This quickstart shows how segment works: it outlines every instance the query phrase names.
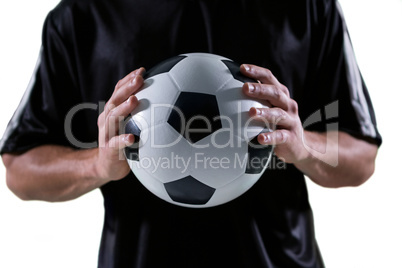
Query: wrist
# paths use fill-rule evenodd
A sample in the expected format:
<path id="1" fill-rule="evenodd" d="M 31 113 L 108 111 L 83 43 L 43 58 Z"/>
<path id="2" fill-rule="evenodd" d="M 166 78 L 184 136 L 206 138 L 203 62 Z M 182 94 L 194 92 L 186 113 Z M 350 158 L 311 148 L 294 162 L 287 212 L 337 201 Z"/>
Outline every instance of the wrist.
<path id="1" fill-rule="evenodd" d="M 303 135 L 301 152 L 298 161 L 295 162 L 294 165 L 301 170 L 304 170 L 304 167 L 311 165 L 317 161 L 316 153 L 314 152 L 319 152 L 320 150 L 320 143 L 321 138 L 320 136 L 321 134 L 309 131 L 304 130 Z"/>
<path id="2" fill-rule="evenodd" d="M 318 132 L 304 131 L 303 146 L 307 154 L 297 162 L 293 165 L 314 181 L 319 181 L 323 178 L 327 179 L 331 177 L 333 173 L 334 169 L 338 164 L 338 132 L 328 132 L 320 133 Z"/>
<path id="3" fill-rule="evenodd" d="M 110 180 L 106 174 L 104 166 L 101 161 L 99 155 L 99 148 L 96 148 L 88 150 L 89 157 L 88 172 L 87 176 L 95 180 L 101 185 L 102 185 L 110 181 Z"/>
<path id="4" fill-rule="evenodd" d="M 96 148 L 90 153 L 92 154 L 91 159 L 91 176 L 96 179 L 101 183 L 104 184 L 108 182 L 113 181 L 119 180 L 127 176 L 131 170 L 126 160 L 121 158 L 119 151 L 116 156 L 115 152 L 111 155 L 107 152 L 101 148 Z"/>

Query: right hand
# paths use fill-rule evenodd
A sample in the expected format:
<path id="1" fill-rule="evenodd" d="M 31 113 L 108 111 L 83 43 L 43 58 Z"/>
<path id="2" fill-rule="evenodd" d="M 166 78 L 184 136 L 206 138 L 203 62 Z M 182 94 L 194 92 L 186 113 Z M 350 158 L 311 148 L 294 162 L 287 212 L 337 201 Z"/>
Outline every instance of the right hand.
<path id="1" fill-rule="evenodd" d="M 143 78 L 144 68 L 140 68 L 132 72 L 122 79 L 116 84 L 115 89 L 111 97 L 106 104 L 104 110 L 98 118 L 99 138 L 99 144 L 96 164 L 97 176 L 101 179 L 109 181 L 118 180 L 126 176 L 131 171 L 125 159 L 123 150 L 127 146 L 134 144 L 134 136 L 131 134 L 119 134 L 120 124 L 135 108 L 138 104 L 138 100 L 134 95 L 143 85 Z"/>

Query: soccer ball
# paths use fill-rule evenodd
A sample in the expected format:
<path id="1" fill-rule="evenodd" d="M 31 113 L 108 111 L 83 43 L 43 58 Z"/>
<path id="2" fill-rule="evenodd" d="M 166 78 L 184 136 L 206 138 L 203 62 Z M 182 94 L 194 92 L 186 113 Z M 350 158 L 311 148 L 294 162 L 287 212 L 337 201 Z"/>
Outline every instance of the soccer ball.
<path id="1" fill-rule="evenodd" d="M 125 155 L 131 169 L 138 179 L 146 188 L 157 196 L 171 203 L 187 207 L 209 207 L 219 205 L 233 200 L 251 188 L 266 169 L 272 155 L 273 147 L 260 145 L 257 141 L 258 134 L 272 130 L 267 123 L 251 119 L 248 112 L 251 107 L 267 107 L 263 103 L 245 96 L 241 89 L 244 82 L 252 80 L 242 75 L 239 69 L 240 65 L 227 58 L 207 53 L 191 53 L 177 56 L 164 61 L 157 65 L 146 73 L 143 89 L 136 94 L 139 104 L 125 123 L 124 132 L 135 134 L 135 143 L 125 149 Z"/>

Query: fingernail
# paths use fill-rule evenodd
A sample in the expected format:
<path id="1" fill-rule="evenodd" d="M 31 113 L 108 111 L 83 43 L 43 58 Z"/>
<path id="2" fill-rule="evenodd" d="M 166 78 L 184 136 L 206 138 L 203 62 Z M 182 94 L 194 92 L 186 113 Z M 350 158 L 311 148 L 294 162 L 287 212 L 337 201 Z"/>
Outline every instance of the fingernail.
<path id="1" fill-rule="evenodd" d="M 272 140 L 271 139 L 270 135 L 264 135 L 264 142 L 268 143 Z"/>
<path id="2" fill-rule="evenodd" d="M 244 64 L 245 65 L 243 65 L 245 70 L 248 71 L 250 70 L 250 67 L 249 66 Z"/>
<path id="3" fill-rule="evenodd" d="M 146 71 L 144 67 L 140 67 L 142 68 L 139 68 L 137 74 L 139 75 L 143 75 L 145 72 Z"/>
<path id="4" fill-rule="evenodd" d="M 283 134 L 281 131 L 278 131 L 276 136 L 277 140 L 277 142 L 283 142 L 283 137 L 284 139 Z"/>
<path id="5" fill-rule="evenodd" d="M 124 135 L 123 142 L 124 142 L 126 146 L 130 146 L 132 143 L 130 141 L 130 135 L 126 135 L 125 137 Z"/>
<path id="6" fill-rule="evenodd" d="M 249 83 L 248 84 L 248 89 L 250 93 L 253 93 L 255 90 L 255 88 L 253 84 Z"/>
<path id="7" fill-rule="evenodd" d="M 259 109 L 256 109 L 256 115 L 261 115 L 262 113 L 263 112 Z"/>

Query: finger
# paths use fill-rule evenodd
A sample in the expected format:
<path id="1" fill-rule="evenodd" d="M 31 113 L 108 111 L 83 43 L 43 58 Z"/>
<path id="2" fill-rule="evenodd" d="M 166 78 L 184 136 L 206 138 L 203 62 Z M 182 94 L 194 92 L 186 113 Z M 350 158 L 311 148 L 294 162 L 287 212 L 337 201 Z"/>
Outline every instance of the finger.
<path id="1" fill-rule="evenodd" d="M 278 126 L 282 128 L 288 129 L 292 126 L 292 122 L 291 118 L 286 112 L 279 108 L 256 108 L 254 107 L 250 109 L 249 113 L 251 117 L 257 120 L 262 121 L 266 123 L 266 125 L 270 125 L 272 124 L 276 126 Z"/>
<path id="2" fill-rule="evenodd" d="M 118 82 L 113 93 L 111 97 L 107 103 L 105 109 L 106 113 L 107 113 L 126 100 L 129 96 L 133 94 L 141 88 L 143 84 L 143 78 L 142 76 L 145 70 L 143 67 L 134 71 Z"/>
<path id="3" fill-rule="evenodd" d="M 270 70 L 265 68 L 254 65 L 248 64 L 242 64 L 240 68 L 241 72 L 245 75 L 256 80 L 260 81 L 264 84 L 270 84 L 274 85 L 284 93 L 289 96 L 289 92 L 287 88 L 277 80 L 277 79 Z"/>
<path id="4" fill-rule="evenodd" d="M 118 136 L 114 136 L 113 139 L 112 137 L 108 143 L 108 148 L 111 148 L 116 150 L 117 151 L 122 149 L 133 144 L 135 139 L 133 134 L 122 134 Z"/>
<path id="5" fill-rule="evenodd" d="M 112 110 L 110 112 L 108 115 L 110 117 L 114 116 L 115 117 L 126 117 L 135 109 L 139 102 L 136 96 L 132 95 L 128 97 L 128 99 Z"/>
<path id="6" fill-rule="evenodd" d="M 250 64 L 242 64 L 240 68 L 241 72 L 246 75 L 250 77 L 260 81 L 263 83 L 270 84 L 279 85 L 280 83 L 270 70 L 265 68 Z"/>
<path id="7" fill-rule="evenodd" d="M 98 122 L 97 120 L 98 128 L 102 128 L 104 126 L 106 119 L 106 114 L 104 110 L 98 117 Z"/>
<path id="8" fill-rule="evenodd" d="M 115 136 L 118 131 L 119 131 L 120 123 L 122 121 L 133 111 L 138 104 L 138 99 L 134 96 L 132 95 L 124 102 L 112 110 L 110 112 L 107 116 L 106 118 L 106 122 L 105 126 L 109 127 L 105 131 L 106 134 L 107 132 L 107 137 L 110 137 Z"/>
<path id="9" fill-rule="evenodd" d="M 120 80 L 118 82 L 115 87 L 115 90 L 122 86 L 121 85 L 125 84 L 131 80 L 132 80 L 138 75 L 143 75 L 145 73 L 145 69 L 142 67 L 140 68 L 135 70 L 130 73 Z"/>
<path id="10" fill-rule="evenodd" d="M 131 96 L 135 93 L 142 87 L 143 83 L 143 78 L 140 76 L 136 76 L 133 80 L 128 82 L 120 87 L 111 98 L 106 105 L 105 110 L 105 111 L 107 115 L 113 110 L 121 104 L 123 103 Z"/>
<path id="11" fill-rule="evenodd" d="M 244 83 L 243 86 L 243 92 L 247 95 L 255 98 L 267 100 L 267 101 L 274 106 L 279 107 L 285 110 L 288 110 L 289 106 L 290 99 L 289 95 L 286 94 L 276 86 L 271 84 L 249 83 Z"/>
<path id="12" fill-rule="evenodd" d="M 276 130 L 272 132 L 263 133 L 259 134 L 258 138 L 258 142 L 263 145 L 278 145 L 282 144 L 286 142 L 288 137 L 288 133 L 286 130 L 280 129 L 282 130 Z"/>
<path id="13" fill-rule="evenodd" d="M 140 75 L 136 75 L 133 79 L 128 81 L 124 84 L 123 84 L 115 91 L 110 100 L 110 103 L 115 105 L 117 106 L 119 105 L 126 100 L 127 100 L 130 95 L 132 95 L 139 90 L 142 86 L 144 81 L 142 76 Z"/>

